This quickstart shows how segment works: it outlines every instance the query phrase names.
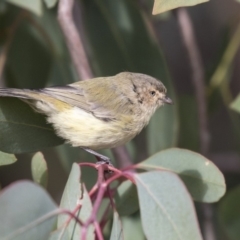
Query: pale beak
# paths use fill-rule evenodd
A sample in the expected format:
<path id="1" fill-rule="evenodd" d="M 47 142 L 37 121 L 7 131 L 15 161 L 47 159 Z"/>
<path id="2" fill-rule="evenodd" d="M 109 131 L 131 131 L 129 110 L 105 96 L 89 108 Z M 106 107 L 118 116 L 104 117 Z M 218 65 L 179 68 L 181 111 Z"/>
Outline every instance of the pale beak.
<path id="1" fill-rule="evenodd" d="M 162 101 L 167 104 L 173 104 L 173 101 L 168 97 L 166 96 L 162 98 Z"/>

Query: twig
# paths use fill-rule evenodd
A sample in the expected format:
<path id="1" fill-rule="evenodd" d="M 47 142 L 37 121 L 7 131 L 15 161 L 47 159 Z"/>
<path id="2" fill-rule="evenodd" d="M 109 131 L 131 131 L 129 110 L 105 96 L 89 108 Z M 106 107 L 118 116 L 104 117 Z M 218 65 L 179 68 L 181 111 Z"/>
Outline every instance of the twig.
<path id="1" fill-rule="evenodd" d="M 96 221 L 94 221 L 94 225 L 97 237 L 97 240 L 104 240 L 100 226 L 98 222 Z"/>
<path id="2" fill-rule="evenodd" d="M 58 7 L 58 19 L 64 35 L 74 64 L 76 68 L 78 75 L 80 79 L 89 79 L 93 78 L 93 74 L 90 67 L 81 38 L 76 27 L 72 16 L 72 12 L 74 4 L 74 0 L 60 0 Z M 125 166 L 131 165 L 131 160 L 129 155 L 125 146 L 121 146 L 123 147 L 118 147 L 112 150 L 115 157 L 118 163 L 118 166 L 123 167 L 127 167 Z"/>
<path id="3" fill-rule="evenodd" d="M 96 218 L 98 210 L 101 204 L 101 202 L 104 196 L 105 191 L 107 186 L 104 182 L 104 166 L 102 165 L 100 165 L 98 169 L 98 182 L 99 190 L 90 216 L 86 222 L 82 227 L 81 239 L 84 240 L 86 240 L 87 232 L 87 230 L 90 224 L 94 223 L 96 227 Z"/>
<path id="4" fill-rule="evenodd" d="M 97 220 L 97 213 L 101 204 L 103 198 L 106 191 L 107 189 L 107 193 L 110 199 L 110 203 L 111 203 L 113 209 L 115 209 L 116 208 L 110 191 L 109 189 L 109 185 L 114 181 L 119 178 L 123 176 L 132 181 L 133 181 L 133 174 L 130 172 L 119 171 L 109 178 L 105 180 L 105 170 L 106 170 L 104 165 L 98 165 L 97 170 L 98 168 L 98 178 L 97 183 L 92 189 L 89 194 L 92 196 L 95 192 L 96 194 L 96 199 L 90 216 L 87 220 L 82 226 L 81 238 L 82 240 L 86 240 L 88 227 L 92 224 L 96 227 L 97 225 L 96 232 L 97 236 L 98 234 L 98 239 L 102 239 L 101 236 L 103 235 L 99 235 L 99 232 L 100 226 Z M 75 208 L 74 213 L 77 212 Z M 87 166 L 86 163 L 85 166 Z"/>
<path id="5" fill-rule="evenodd" d="M 93 187 L 89 193 L 89 195 L 91 198 L 96 195 L 96 199 L 90 216 L 85 223 L 82 222 L 76 215 L 76 214 L 82 206 L 82 204 L 78 204 L 74 210 L 72 211 L 61 209 L 60 213 L 64 213 L 70 215 L 70 216 L 67 220 L 64 225 L 63 231 L 65 230 L 72 219 L 75 219 L 77 223 L 81 225 L 82 226 L 81 239 L 86 240 L 88 227 L 92 224 L 95 226 L 95 231 L 98 239 L 102 240 L 103 238 L 101 230 L 100 225 L 97 220 L 97 213 L 101 204 L 103 198 L 106 191 L 107 189 L 107 193 L 110 199 L 110 203 L 111 203 L 113 209 L 116 209 L 109 187 L 110 184 L 117 179 L 123 176 L 130 180 L 134 182 L 133 178 L 132 173 L 128 171 L 129 172 L 120 171 L 112 167 L 111 168 L 113 172 L 117 170 L 115 174 L 109 178 L 105 180 L 105 174 L 106 166 L 104 165 L 98 165 L 90 163 L 80 163 L 79 166 L 86 166 L 96 168 L 98 171 L 98 178 L 97 182 Z"/>
<path id="6" fill-rule="evenodd" d="M 180 26 L 180 30 L 183 38 L 183 42 L 186 48 L 192 70 L 192 79 L 195 90 L 196 97 L 198 109 L 199 128 L 200 140 L 200 152 L 205 155 L 208 153 L 209 147 L 209 132 L 207 120 L 207 108 L 205 90 L 203 65 L 201 59 L 199 51 L 197 46 L 191 21 L 187 12 L 185 8 L 181 8 L 177 10 L 176 9 L 177 17 Z"/>
<path id="7" fill-rule="evenodd" d="M 74 0 L 61 0 L 59 1 L 58 10 L 58 19 L 64 35 L 70 52 L 71 56 L 79 77 L 82 79 L 88 79 L 93 77 L 89 63 L 86 56 L 82 41 L 75 25 L 73 20 L 72 13 L 73 8 L 74 4 Z"/>
<path id="8" fill-rule="evenodd" d="M 122 146 L 112 149 L 112 152 L 116 160 L 117 159 L 120 161 L 117 161 L 118 166 L 120 169 L 125 168 L 133 164 L 132 163 L 130 160 L 130 156 L 129 153 L 126 148 L 125 146 Z"/>
<path id="9" fill-rule="evenodd" d="M 113 200 L 112 194 L 110 190 L 109 185 L 107 187 L 107 193 L 111 204 L 112 208 L 116 210 L 116 208 L 115 204 Z"/>
<path id="10" fill-rule="evenodd" d="M 69 215 L 70 216 L 70 220 L 73 219 L 81 226 L 83 225 L 82 221 L 76 216 L 75 217 L 75 213 L 65 209 L 61 209 L 61 212 L 60 213 Z"/>
<path id="11" fill-rule="evenodd" d="M 204 76 L 204 70 L 199 51 L 194 34 L 194 31 L 191 22 L 190 18 L 185 8 L 181 8 L 177 10 L 176 9 L 177 17 L 180 26 L 180 30 L 183 38 L 183 42 L 186 48 L 192 70 L 192 79 L 195 90 L 196 97 L 198 110 L 199 127 L 200 145 L 200 151 L 203 155 L 207 155 L 209 151 L 210 136 L 208 127 L 207 112 L 207 108 L 205 91 Z M 203 233 L 206 240 L 214 240 L 215 238 L 214 230 L 212 222 L 212 209 L 210 206 L 202 205 L 203 212 L 204 216 L 204 220 Z"/>
<path id="12" fill-rule="evenodd" d="M 104 229 L 105 226 L 108 221 L 109 213 L 109 212 L 111 208 L 110 209 L 111 205 L 111 204 L 110 201 L 104 212 L 102 216 L 102 218 L 100 224 L 100 228 L 103 229 Z"/>

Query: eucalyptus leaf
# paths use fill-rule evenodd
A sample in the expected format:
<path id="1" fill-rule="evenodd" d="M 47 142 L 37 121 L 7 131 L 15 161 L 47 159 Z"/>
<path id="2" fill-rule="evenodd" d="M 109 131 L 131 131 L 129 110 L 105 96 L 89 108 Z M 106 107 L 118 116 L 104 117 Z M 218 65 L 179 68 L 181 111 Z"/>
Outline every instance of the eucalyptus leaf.
<path id="1" fill-rule="evenodd" d="M 155 0 L 154 3 L 152 14 L 157 14 L 171 10 L 179 7 L 192 6 L 209 1 L 210 0 L 177 0 L 179 1 L 173 0 Z"/>
<path id="2" fill-rule="evenodd" d="M 50 236 L 48 240 L 68 240 L 70 239 L 68 235 L 68 232 L 63 230 L 65 229 L 63 228 L 59 228 L 61 229 L 58 229 L 54 231 L 50 234 Z"/>
<path id="3" fill-rule="evenodd" d="M 69 84 L 75 81 L 79 81 L 79 77 L 77 75 L 70 57 L 68 47 L 67 49 L 65 38 L 60 27 L 54 12 L 44 8 L 43 16 L 41 18 L 37 17 L 34 17 L 34 21 L 39 25 L 39 28 L 34 28 L 34 26 L 31 27 L 31 33 L 38 42 L 44 47 L 43 50 L 47 49 L 51 63 L 49 60 L 41 61 L 42 67 L 46 66 L 46 62 L 50 63 L 50 67 L 49 71 L 44 72 L 41 74 L 48 74 L 46 78 L 40 80 L 41 84 L 44 81 L 48 83 L 48 86 L 64 85 Z"/>
<path id="4" fill-rule="evenodd" d="M 236 111 L 236 112 L 240 113 L 240 94 L 239 94 L 230 105 L 230 107 L 231 109 Z"/>
<path id="5" fill-rule="evenodd" d="M 54 225 L 56 218 L 56 212 L 57 206 L 50 197 L 47 192 L 38 185 L 28 181 L 19 181 L 12 184 L 8 187 L 3 190 L 0 195 L 0 240 L 22 240 L 31 239 L 38 240 L 47 239 Z"/>
<path id="6" fill-rule="evenodd" d="M 139 208 L 138 197 L 136 187 L 131 181 L 127 180 L 128 181 L 124 181 L 117 189 L 116 198 L 115 196 L 116 202 L 116 207 L 117 211 L 120 216 L 124 216 L 132 214 L 138 210 Z"/>
<path id="7" fill-rule="evenodd" d="M 198 224 L 193 203 L 185 187 L 180 180 L 175 174 L 168 172 L 160 172 L 155 171 L 139 174 L 135 174 L 135 178 L 138 190 L 139 200 L 143 229 L 147 239 L 170 240 L 187 239 L 202 240 L 202 238 Z"/>
<path id="8" fill-rule="evenodd" d="M 10 98 L 0 97 L 0 150 L 9 153 L 18 153 L 35 152 L 43 148 L 54 146 L 58 145 L 63 143 L 63 140 L 59 138 L 55 135 L 54 131 L 51 125 L 46 123 L 46 120 L 43 115 L 35 112 L 25 103 L 17 99 Z"/>
<path id="9" fill-rule="evenodd" d="M 143 232 L 140 216 L 138 213 L 136 217 L 134 213 L 134 216 L 126 216 L 121 218 L 123 227 L 124 240 L 131 240 L 135 239 L 140 240 L 146 240 L 146 239 Z"/>
<path id="10" fill-rule="evenodd" d="M 183 181 L 186 185 L 188 189 L 194 200 L 205 202 L 213 202 L 217 201 L 225 194 L 226 188 L 224 177 L 220 171 L 212 162 L 201 155 L 197 153 L 183 149 L 173 148 L 166 150 L 162 151 L 152 156 L 146 160 L 138 164 L 138 166 L 145 169 L 149 169 L 169 171 L 176 173 Z"/>
<path id="11" fill-rule="evenodd" d="M 6 0 L 6 1 L 19 7 L 23 8 L 32 12 L 40 16 L 42 13 L 42 0 Z"/>
<path id="12" fill-rule="evenodd" d="M 95 157 L 91 154 L 77 147 L 71 147 L 71 146 L 67 144 L 63 144 L 63 145 L 56 147 L 55 149 L 60 161 L 67 172 L 71 172 L 72 165 L 75 161 L 77 163 L 84 162 L 88 162 L 95 163 L 96 161 Z M 91 188 L 95 183 L 97 179 L 97 174 L 96 170 L 92 168 L 86 167 L 82 173 L 81 177 L 87 188 L 87 189 L 91 189 Z"/>
<path id="13" fill-rule="evenodd" d="M 3 153 L 5 152 L 0 152 L 0 166 L 4 165 L 8 165 L 13 163 L 17 161 L 16 157 L 14 156 L 16 155 L 11 154 Z"/>
<path id="14" fill-rule="evenodd" d="M 46 188 L 48 179 L 48 170 L 46 160 L 45 161 L 43 154 L 40 152 L 38 152 L 33 156 L 31 164 L 31 169 L 33 180 L 37 183 L 41 185 L 45 188 Z"/>
<path id="15" fill-rule="evenodd" d="M 46 4 L 48 8 L 52 8 L 53 7 L 57 4 L 58 0 L 44 0 L 44 1 Z"/>
<path id="16" fill-rule="evenodd" d="M 59 156 L 59 158 L 65 169 L 66 169 L 69 173 L 72 168 L 72 164 L 75 162 L 79 163 L 80 162 L 93 162 L 97 160 L 93 157 L 93 156 L 82 149 L 77 147 L 73 147 L 68 144 L 64 144 L 55 148 L 56 151 Z"/>
<path id="17" fill-rule="evenodd" d="M 80 168 L 78 164 L 74 163 L 64 190 L 61 201 L 60 206 L 61 208 L 66 209 L 73 212 L 76 208 L 81 202 L 82 206 L 81 209 L 77 211 L 77 215 L 83 223 L 89 218 L 92 210 L 92 204 L 90 198 L 86 189 L 84 185 L 80 183 L 80 176 L 81 178 Z M 66 228 L 68 235 L 72 237 L 71 240 L 79 240 L 81 233 L 81 226 L 72 219 Z M 58 228 L 64 227 L 64 225 L 69 218 L 69 216 L 65 215 L 59 215 L 57 225 Z M 94 239 L 94 229 L 92 225 L 88 229 L 87 239 L 89 240 Z"/>
<path id="18" fill-rule="evenodd" d="M 209 82 L 209 93 L 216 88 L 220 87 L 226 80 L 230 71 L 231 70 L 233 61 L 238 51 L 240 43 L 240 25 L 239 23 L 233 35 L 231 38 L 226 48 L 220 61 Z"/>
<path id="19" fill-rule="evenodd" d="M 114 211 L 113 218 L 113 222 L 112 229 L 111 233 L 110 240 L 121 240 L 125 239 L 123 237 L 123 230 L 121 221 L 117 211 Z"/>
<path id="20" fill-rule="evenodd" d="M 45 86 L 49 76 L 52 64 L 52 57 L 49 45 L 48 47 L 45 42 L 49 42 L 48 37 L 43 27 L 40 32 L 40 25 L 37 29 L 38 24 L 36 23 L 31 25 L 31 21 L 24 21 L 18 28 L 10 45 L 8 52 L 8 56 L 6 60 L 5 77 L 7 87 L 8 86 L 18 88 L 41 88 Z M 44 39 L 42 35 L 46 36 Z M 39 34 L 41 37 L 40 39 Z"/>
<path id="21" fill-rule="evenodd" d="M 228 192 L 225 197 L 224 197 L 220 203 L 218 214 L 220 219 L 221 225 L 229 238 L 227 239 L 232 240 L 239 240 L 240 232 L 240 186 L 238 186 Z"/>

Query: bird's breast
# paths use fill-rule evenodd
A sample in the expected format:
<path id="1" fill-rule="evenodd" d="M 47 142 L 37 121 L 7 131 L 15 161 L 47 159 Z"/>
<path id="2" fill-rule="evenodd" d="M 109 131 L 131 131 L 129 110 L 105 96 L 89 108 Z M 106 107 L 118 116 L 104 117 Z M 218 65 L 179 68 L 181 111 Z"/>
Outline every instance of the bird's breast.
<path id="1" fill-rule="evenodd" d="M 140 131 L 139 126 L 130 116 L 118 116 L 112 121 L 107 121 L 97 118 L 90 113 L 88 113 L 81 109 L 76 107 L 53 115 L 48 117 L 48 121 L 52 123 L 58 135 L 74 146 L 88 147 L 94 150 L 112 148 L 124 144 L 130 140 Z"/>

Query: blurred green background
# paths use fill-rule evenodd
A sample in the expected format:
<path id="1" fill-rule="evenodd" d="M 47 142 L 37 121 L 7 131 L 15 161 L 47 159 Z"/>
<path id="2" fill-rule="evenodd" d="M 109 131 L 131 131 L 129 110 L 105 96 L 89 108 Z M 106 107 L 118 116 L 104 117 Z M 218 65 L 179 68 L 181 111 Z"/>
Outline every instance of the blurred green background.
<path id="1" fill-rule="evenodd" d="M 186 49 L 184 45 L 176 12 L 177 10 L 154 16 L 150 15 L 154 1 L 147 1 L 123 0 L 119 1 L 105 0 L 80 0 L 75 3 L 73 12 L 76 24 L 83 40 L 91 67 L 95 76 L 107 76 L 116 74 L 122 71 L 128 71 L 145 73 L 160 79 L 168 89 L 168 95 L 174 100 L 175 106 L 165 107 L 157 111 L 147 128 L 131 142 L 126 146 L 134 163 L 138 162 L 163 149 L 175 146 L 200 152 L 198 105 L 192 79 L 192 70 Z M 210 142 L 207 157 L 215 163 L 225 175 L 228 189 L 226 196 L 219 203 L 210 205 L 210 218 L 201 203 L 196 205 L 200 224 L 203 228 L 210 221 L 213 238 L 223 240 L 240 239 L 238 233 L 240 226 L 240 197 L 239 193 L 240 169 L 240 121 L 238 113 L 230 109 L 229 105 L 238 94 L 240 90 L 240 56 L 239 52 L 240 36 L 240 2 L 233 0 L 211 0 L 210 2 L 187 8 L 192 23 L 204 70 L 205 85 Z M 57 20 L 57 6 L 50 9 L 43 5 L 41 15 L 17 6 L 7 1 L 0 1 L 0 87 L 37 88 L 52 85 L 63 85 L 79 80 L 66 45 L 65 40 Z M 0 183 L 2 188 L 19 179 L 31 179 L 31 165 L 30 160 L 34 152 L 41 150 L 47 160 L 49 172 L 48 190 L 55 200 L 59 202 L 70 169 L 73 162 L 88 161 L 95 161 L 93 157 L 79 149 L 64 145 L 56 146 L 63 142 L 51 133 L 23 128 L 18 128 L 12 134 L 1 118 L 4 114 L 13 120 L 18 118 L 25 122 L 29 121 L 41 125 L 46 124 L 44 119 L 41 115 L 34 113 L 21 101 L 0 98 L 0 151 L 16 153 L 18 161 L 11 165 L 0 167 Z M 83 172 L 83 178 L 88 188 L 96 181 L 96 171 L 86 168 Z M 108 150 L 102 152 L 113 158 L 112 153 Z M 139 225 L 138 220 L 134 220 L 134 215 L 133 220 Z"/>

